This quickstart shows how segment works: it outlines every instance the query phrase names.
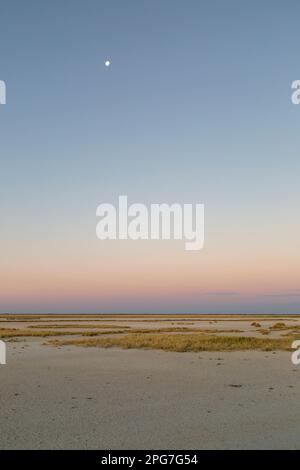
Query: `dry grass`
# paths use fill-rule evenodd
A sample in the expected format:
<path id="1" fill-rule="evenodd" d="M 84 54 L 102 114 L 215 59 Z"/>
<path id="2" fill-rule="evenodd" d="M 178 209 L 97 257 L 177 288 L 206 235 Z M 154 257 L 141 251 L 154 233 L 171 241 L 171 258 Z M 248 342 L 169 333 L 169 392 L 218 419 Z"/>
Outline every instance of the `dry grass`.
<path id="1" fill-rule="evenodd" d="M 102 325 L 82 324 L 66 324 L 68 325 L 62 324 L 48 324 L 44 325 L 29 325 L 27 328 L 39 329 L 44 328 L 51 328 L 49 329 L 56 328 L 61 329 L 65 328 L 69 328 L 80 329 L 80 328 L 85 329 L 129 329 L 131 328 L 129 326 L 113 325 L 108 324 Z"/>
<path id="2" fill-rule="evenodd" d="M 108 338 L 65 340 L 58 340 L 52 341 L 49 343 L 57 346 L 70 345 L 89 347 L 101 347 L 105 348 L 118 347 L 125 349 L 155 349 L 178 352 L 223 351 L 261 350 L 265 351 L 280 350 L 289 350 L 291 345 L 291 338 L 268 339 L 248 337 L 218 336 L 207 336 L 199 334 L 191 334 L 187 335 L 179 334 L 130 334 L 117 337 Z"/>
<path id="3" fill-rule="evenodd" d="M 40 337 L 63 336 L 73 335 L 92 336 L 96 336 L 104 334 L 117 334 L 124 333 L 126 330 L 110 330 L 91 332 L 66 331 L 46 330 L 39 330 L 21 329 L 13 328 L 9 329 L 5 328 L 0 328 L 0 338 L 28 337 Z"/>
<path id="4" fill-rule="evenodd" d="M 0 328 L 0 338 L 24 337 L 37 337 L 58 336 L 73 335 L 78 333 L 71 332 L 67 331 L 68 332 L 43 330 L 39 331 L 25 329 L 9 328 Z"/>
<path id="5" fill-rule="evenodd" d="M 48 329 L 41 329 L 41 325 L 29 326 L 25 329 L 19 328 L 0 328 L 0 338 L 27 337 L 41 337 L 78 335 L 87 337 L 105 335 L 113 335 L 117 334 L 119 335 L 128 333 L 128 327 L 116 326 L 109 327 L 109 325 L 100 326 L 100 327 L 92 325 L 73 325 L 45 325 L 44 328 L 48 327 Z M 130 329 L 130 333 L 139 334 L 146 334 L 183 333 L 201 333 L 205 334 L 220 333 L 230 333 L 228 332 L 239 333 L 243 330 L 236 330 L 206 329 L 201 329 L 185 327 L 167 327 L 169 328 L 145 329 Z M 83 331 L 84 328 L 89 328 L 93 331 Z M 66 329 L 68 328 L 74 328 L 74 330 Z"/>
<path id="6" fill-rule="evenodd" d="M 253 326 L 259 328 L 261 327 L 261 324 L 257 322 L 253 322 L 252 324 L 251 322 L 251 326 Z"/>
<path id="7" fill-rule="evenodd" d="M 142 328 L 130 329 L 130 333 L 126 331 L 126 333 L 139 334 L 173 333 L 200 333 L 205 334 L 226 333 L 242 333 L 244 330 L 236 329 L 228 329 L 206 328 L 208 329 L 201 328 L 179 327 L 166 327 L 164 328 Z"/>
<path id="8" fill-rule="evenodd" d="M 287 327 L 287 325 L 283 322 L 278 322 L 276 323 L 269 328 L 273 330 L 279 330 L 288 328 Z"/>
<path id="9" fill-rule="evenodd" d="M 268 335 L 270 334 L 270 330 L 261 328 L 262 329 L 255 330 L 258 332 L 263 335 Z"/>
<path id="10" fill-rule="evenodd" d="M 88 331 L 80 332 L 81 336 L 87 336 L 91 337 L 92 336 L 109 335 L 113 335 L 118 334 L 116 335 L 127 333 L 127 331 L 122 329 L 123 330 L 114 330 L 96 331 Z M 75 334 L 79 334 L 79 331 L 78 333 Z"/>
<path id="11" fill-rule="evenodd" d="M 297 334 L 299 334 L 300 326 L 300 325 L 295 325 L 293 326 L 288 326 L 285 328 L 280 328 L 280 329 L 288 331 L 283 335 L 281 336 L 287 336 Z"/>

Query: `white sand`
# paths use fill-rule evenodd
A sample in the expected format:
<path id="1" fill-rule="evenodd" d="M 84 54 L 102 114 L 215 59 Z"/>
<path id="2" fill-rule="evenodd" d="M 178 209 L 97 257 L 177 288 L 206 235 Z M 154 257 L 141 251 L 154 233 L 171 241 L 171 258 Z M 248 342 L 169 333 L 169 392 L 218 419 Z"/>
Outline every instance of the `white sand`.
<path id="1" fill-rule="evenodd" d="M 300 448 L 300 408 L 299 401 L 300 381 L 300 366 L 292 366 L 289 353 L 238 352 L 232 353 L 179 353 L 154 351 L 67 347 L 56 348 L 39 344 L 44 340 L 29 339 L 25 342 L 8 343 L 8 364 L 0 367 L 0 449 L 193 449 Z"/>

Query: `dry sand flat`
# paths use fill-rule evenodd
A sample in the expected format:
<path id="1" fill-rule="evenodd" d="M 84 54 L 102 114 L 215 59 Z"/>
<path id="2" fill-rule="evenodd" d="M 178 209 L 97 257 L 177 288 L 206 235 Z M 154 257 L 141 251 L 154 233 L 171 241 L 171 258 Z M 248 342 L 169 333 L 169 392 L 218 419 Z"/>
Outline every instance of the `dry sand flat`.
<path id="1" fill-rule="evenodd" d="M 126 350 L 71 346 L 55 347 L 42 344 L 53 338 L 19 338 L 17 342 L 8 342 L 8 364 L 0 367 L 0 449 L 137 449 L 150 448 L 154 449 L 261 448 L 300 448 L 299 365 L 293 366 L 290 359 L 291 353 L 283 351 L 189 352 L 182 353 L 137 349 Z M 255 329 L 246 318 L 239 327 L 246 333 Z M 224 319 L 218 323 L 218 328 L 233 328 Z M 271 327 L 278 319 L 265 321 Z M 292 319 L 293 324 L 299 324 L 298 319 Z M 24 329 L 24 325 L 18 321 L 18 327 Z"/>

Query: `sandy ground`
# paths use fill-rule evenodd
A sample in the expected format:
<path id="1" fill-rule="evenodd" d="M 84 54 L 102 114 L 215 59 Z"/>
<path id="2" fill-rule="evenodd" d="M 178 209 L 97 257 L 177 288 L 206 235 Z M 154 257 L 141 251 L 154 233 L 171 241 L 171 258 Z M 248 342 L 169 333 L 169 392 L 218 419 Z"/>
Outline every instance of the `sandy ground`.
<path id="1" fill-rule="evenodd" d="M 245 317 L 237 319 L 216 319 L 216 317 L 186 320 L 176 319 L 176 316 L 167 320 L 158 320 L 150 321 L 150 315 L 147 321 L 140 320 L 138 321 L 119 318 L 115 319 L 95 320 L 87 318 L 79 321 L 71 316 L 69 320 L 55 319 L 48 318 L 41 321 L 6 321 L 0 318 L 0 328 L 11 328 L 30 329 L 33 325 L 38 326 L 40 330 L 49 330 L 48 325 L 67 325 L 66 331 L 77 332 L 79 337 L 83 331 L 92 331 L 92 329 L 83 327 L 86 325 L 93 325 L 100 329 L 102 325 L 108 326 L 113 325 L 115 329 L 121 329 L 124 327 L 129 327 L 127 331 L 130 333 L 130 329 L 150 329 L 173 328 L 206 329 L 228 331 L 228 333 L 219 333 L 223 335 L 227 334 L 231 336 L 250 336 L 262 338 L 263 336 L 259 332 L 257 327 L 252 325 L 253 321 L 258 322 L 263 329 L 268 328 L 278 322 L 282 321 L 289 327 L 296 326 L 300 327 L 300 318 L 279 317 L 278 319 L 262 318 L 250 318 Z M 286 332 L 273 330 L 266 338 L 278 338 Z M 80 329 L 76 328 L 71 328 L 73 324 L 81 325 Z M 236 329 L 236 333 L 231 331 Z M 60 331 L 65 331 L 61 328 Z"/>
<path id="2" fill-rule="evenodd" d="M 0 449 L 84 449 L 243 449 L 260 448 L 267 449 L 300 448 L 300 407 L 299 403 L 300 381 L 300 366 L 293 366 L 288 352 L 267 353 L 254 351 L 227 353 L 176 353 L 172 352 L 69 347 L 57 348 L 42 345 L 43 339 L 28 339 L 24 341 L 7 343 L 8 351 L 7 365 L 0 367 Z"/>

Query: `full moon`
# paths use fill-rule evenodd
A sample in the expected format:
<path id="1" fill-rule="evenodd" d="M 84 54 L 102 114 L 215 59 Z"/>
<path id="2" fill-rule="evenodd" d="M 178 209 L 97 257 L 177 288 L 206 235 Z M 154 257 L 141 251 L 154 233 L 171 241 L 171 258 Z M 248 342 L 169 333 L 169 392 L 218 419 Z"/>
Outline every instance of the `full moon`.
<path id="1" fill-rule="evenodd" d="M 111 62 L 108 60 L 105 61 L 105 66 L 108 67 L 110 66 Z"/>

